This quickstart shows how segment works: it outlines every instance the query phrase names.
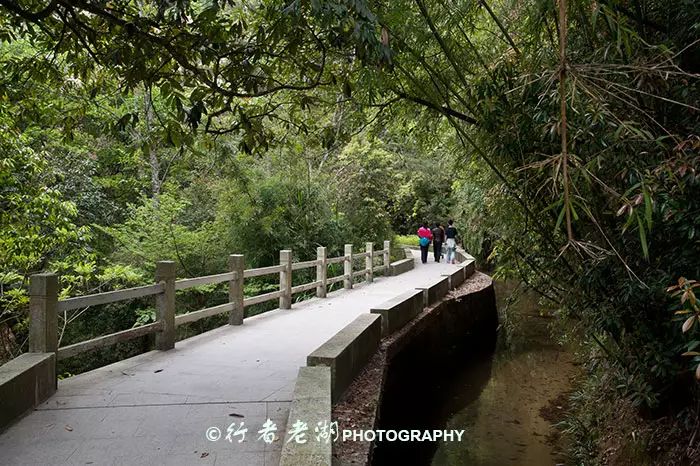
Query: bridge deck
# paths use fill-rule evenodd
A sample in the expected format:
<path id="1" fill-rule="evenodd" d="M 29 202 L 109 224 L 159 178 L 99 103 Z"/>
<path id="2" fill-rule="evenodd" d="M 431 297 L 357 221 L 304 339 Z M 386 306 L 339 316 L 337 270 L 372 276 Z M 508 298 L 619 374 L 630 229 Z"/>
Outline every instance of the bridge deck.
<path id="1" fill-rule="evenodd" d="M 243 326 L 226 326 L 177 343 L 175 349 L 165 352 L 154 351 L 61 381 L 57 393 L 45 403 L 0 435 L 0 464 L 129 464 L 197 464 L 278 465 L 292 391 L 299 367 L 305 365 L 307 355 L 357 316 L 373 306 L 444 273 L 454 271 L 456 266 L 431 262 L 417 265 L 413 270 L 395 277 L 378 277 L 373 284 L 358 284 L 353 290 L 333 292 L 327 299 L 313 299 L 295 304 L 291 310 L 276 310 L 246 319 Z M 278 427 L 278 439 L 270 445 L 258 439 L 258 431 L 269 417 Z M 242 443 L 235 436 L 232 444 L 225 440 L 226 427 L 233 422 L 244 422 L 248 430 Z M 216 442 L 208 441 L 204 434 L 209 427 L 218 427 L 224 436 Z"/>

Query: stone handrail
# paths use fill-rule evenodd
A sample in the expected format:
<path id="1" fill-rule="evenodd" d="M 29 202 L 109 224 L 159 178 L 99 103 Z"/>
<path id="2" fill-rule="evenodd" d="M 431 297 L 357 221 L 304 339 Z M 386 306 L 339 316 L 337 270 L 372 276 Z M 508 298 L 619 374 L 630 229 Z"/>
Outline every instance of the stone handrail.
<path id="1" fill-rule="evenodd" d="M 175 280 L 175 263 L 171 261 L 161 261 L 156 264 L 155 284 L 58 300 L 58 277 L 53 274 L 40 274 L 32 276 L 30 282 L 30 303 L 31 315 L 30 338 L 30 352 L 45 353 L 56 353 L 56 359 L 61 360 L 91 350 L 111 345 L 152 333 L 156 334 L 156 349 L 165 350 L 173 348 L 175 343 L 175 327 L 223 313 L 229 312 L 229 325 L 239 325 L 243 323 L 245 307 L 277 299 L 282 310 L 291 308 L 293 294 L 315 289 L 317 297 L 325 297 L 330 284 L 343 280 L 346 288 L 351 288 L 355 278 L 364 275 L 367 282 L 371 282 L 375 272 L 389 270 L 390 241 L 384 241 L 384 249 L 375 251 L 372 243 L 367 243 L 365 252 L 353 254 L 352 245 L 345 245 L 345 255 L 328 259 L 325 246 L 317 248 L 317 259 L 293 263 L 291 250 L 280 251 L 280 265 L 244 270 L 244 255 L 229 255 L 229 272 L 213 275 Z M 149 296 L 156 296 L 156 322 L 110 334 L 59 348 L 57 336 L 57 313 L 71 310 Z M 175 316 L 175 292 L 198 286 L 223 283 L 228 281 L 229 299 L 227 303 Z M 244 297 L 244 278 L 280 274 L 279 290 L 251 297 Z M 312 282 L 292 287 L 292 271 L 316 267 L 318 277 Z M 329 264 L 345 262 L 345 273 L 340 277 L 328 278 L 327 268 Z M 366 258 L 366 268 L 353 272 L 353 259 Z M 383 266 L 374 267 L 374 257 L 382 258 Z"/>
<path id="2" fill-rule="evenodd" d="M 162 283 L 149 285 L 89 295 L 70 298 L 64 300 L 58 301 L 56 312 L 63 312 L 79 308 L 105 304 L 158 294 L 164 292 L 164 287 Z M 201 279 L 210 277 L 201 277 Z"/>
<path id="3" fill-rule="evenodd" d="M 235 272 L 229 272 L 225 273 L 179 280 L 175 280 L 175 287 L 176 291 L 187 289 L 194 287 L 211 284 L 215 284 L 231 280 L 235 278 Z"/>

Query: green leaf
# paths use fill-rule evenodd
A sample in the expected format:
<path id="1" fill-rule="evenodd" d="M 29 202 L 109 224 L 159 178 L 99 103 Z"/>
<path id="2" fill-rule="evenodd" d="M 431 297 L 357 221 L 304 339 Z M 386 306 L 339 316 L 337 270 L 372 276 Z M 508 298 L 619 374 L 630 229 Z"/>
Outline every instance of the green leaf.
<path id="1" fill-rule="evenodd" d="M 561 210 L 556 223 L 555 227 L 555 231 L 559 230 L 560 227 L 564 217 L 565 216 L 566 206 L 563 206 L 562 210 Z"/>
<path id="2" fill-rule="evenodd" d="M 574 203 L 572 203 L 570 209 L 571 209 L 571 213 L 573 217 L 573 220 L 578 221 L 579 219 L 579 217 L 574 207 Z"/>
<path id="3" fill-rule="evenodd" d="M 641 217 L 637 216 L 638 223 L 639 227 L 639 232 L 640 240 L 645 260 L 649 258 L 649 254 L 647 241 L 645 228 Z"/>
<path id="4" fill-rule="evenodd" d="M 593 31 L 595 31 L 597 22 L 598 16 L 600 12 L 600 8 L 597 4 L 592 13 L 591 22 L 591 27 Z"/>
<path id="5" fill-rule="evenodd" d="M 652 213 L 653 203 L 649 192 L 645 189 L 643 193 L 645 205 L 645 217 L 648 229 L 651 230 L 652 226 Z"/>

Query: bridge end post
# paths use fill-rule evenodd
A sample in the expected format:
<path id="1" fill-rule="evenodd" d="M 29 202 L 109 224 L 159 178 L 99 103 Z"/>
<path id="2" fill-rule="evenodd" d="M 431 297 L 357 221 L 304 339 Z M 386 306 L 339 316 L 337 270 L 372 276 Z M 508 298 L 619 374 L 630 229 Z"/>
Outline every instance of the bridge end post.
<path id="1" fill-rule="evenodd" d="M 244 255 L 236 254 L 231 254 L 229 257 L 229 271 L 234 272 L 234 277 L 229 282 L 229 302 L 233 304 L 233 308 L 229 314 L 229 325 L 239 325 L 243 324 L 244 314 L 244 267 L 245 269 Z"/>
<path id="2" fill-rule="evenodd" d="M 320 282 L 316 289 L 316 296 L 320 298 L 325 298 L 327 293 L 327 248 L 322 246 L 317 248 L 317 259 L 319 263 L 316 268 L 316 281 Z"/>
<path id="3" fill-rule="evenodd" d="M 57 310 L 58 296 L 58 277 L 53 272 L 31 275 L 29 288 L 30 302 L 30 314 L 29 353 L 56 353 L 58 348 Z"/>
<path id="4" fill-rule="evenodd" d="M 344 277 L 345 275 L 344 284 L 344 289 L 352 289 L 353 285 L 353 265 L 352 258 L 353 244 L 345 244 Z"/>
<path id="5" fill-rule="evenodd" d="M 292 250 L 280 250 L 280 265 L 284 265 L 284 269 L 280 273 L 280 292 L 282 293 L 279 299 L 279 309 L 291 309 L 292 287 Z"/>
<path id="6" fill-rule="evenodd" d="M 176 267 L 175 262 L 171 261 L 158 261 L 156 265 L 156 270 L 155 279 L 156 283 L 164 282 L 165 287 L 164 291 L 156 296 L 156 316 L 158 321 L 162 323 L 162 327 L 160 331 L 156 333 L 155 340 L 155 347 L 159 350 L 168 350 L 174 348 L 175 344 L 175 289 Z"/>
<path id="7" fill-rule="evenodd" d="M 373 282 L 373 271 L 374 251 L 372 242 L 366 242 L 366 251 L 367 255 L 365 261 L 365 266 L 366 270 L 365 277 L 366 282 L 370 283 Z"/>
<path id="8" fill-rule="evenodd" d="M 389 276 L 390 262 L 390 250 L 391 244 L 390 240 L 385 240 L 383 246 L 383 251 L 384 249 L 383 256 L 384 276 Z"/>
<path id="9" fill-rule="evenodd" d="M 8 427 L 28 411 L 33 409 L 45 401 L 56 392 L 58 383 L 56 372 L 58 341 L 57 315 L 58 311 L 58 276 L 51 273 L 43 273 L 30 276 L 29 291 L 30 326 L 29 331 L 29 352 L 20 355 L 4 364 L 0 370 L 0 431 Z"/>

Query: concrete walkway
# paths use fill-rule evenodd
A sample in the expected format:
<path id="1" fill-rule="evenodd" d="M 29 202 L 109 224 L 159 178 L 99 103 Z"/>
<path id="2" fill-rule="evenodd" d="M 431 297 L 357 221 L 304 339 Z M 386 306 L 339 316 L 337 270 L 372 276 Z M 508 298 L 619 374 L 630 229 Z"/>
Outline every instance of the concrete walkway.
<path id="1" fill-rule="evenodd" d="M 415 269 L 396 277 L 376 278 L 373 284 L 359 284 L 353 290 L 333 292 L 327 299 L 313 299 L 295 304 L 291 310 L 276 310 L 246 319 L 243 326 L 225 326 L 177 343 L 175 349 L 166 352 L 154 351 L 61 381 L 57 393 L 45 403 L 0 435 L 0 465 L 29 465 L 90 464 L 101 465 L 220 464 L 254 466 L 259 465 L 277 465 L 285 432 L 289 405 L 299 367 L 306 364 L 306 356 L 360 314 L 368 311 L 370 307 L 422 284 L 435 277 L 455 270 L 456 266 L 433 262 L 423 265 L 418 259 Z M 268 418 L 277 426 L 277 440 L 270 444 L 258 439 L 260 429 Z M 233 422 L 248 429 L 243 442 L 225 440 L 227 428 Z M 207 440 L 205 433 L 211 427 L 217 427 L 223 434 L 218 441 Z"/>

